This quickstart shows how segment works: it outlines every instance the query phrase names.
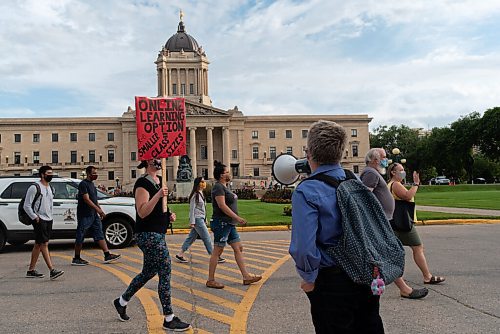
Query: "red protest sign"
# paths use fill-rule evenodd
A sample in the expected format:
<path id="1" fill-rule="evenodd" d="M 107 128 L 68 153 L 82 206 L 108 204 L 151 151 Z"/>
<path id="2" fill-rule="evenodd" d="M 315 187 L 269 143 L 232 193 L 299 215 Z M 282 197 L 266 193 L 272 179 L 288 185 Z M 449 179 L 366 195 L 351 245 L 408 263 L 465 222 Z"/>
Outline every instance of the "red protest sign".
<path id="1" fill-rule="evenodd" d="M 186 125 L 185 102 L 185 98 L 159 98 L 135 97 L 138 152 L 138 160 L 144 160 L 184 155 L 186 154 Z"/>

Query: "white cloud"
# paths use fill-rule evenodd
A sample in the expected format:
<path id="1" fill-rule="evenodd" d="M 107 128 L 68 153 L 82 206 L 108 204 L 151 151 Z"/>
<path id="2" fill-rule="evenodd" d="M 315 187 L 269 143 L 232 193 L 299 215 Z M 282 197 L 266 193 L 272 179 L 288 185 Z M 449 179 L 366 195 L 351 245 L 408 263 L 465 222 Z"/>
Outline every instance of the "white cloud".
<path id="1" fill-rule="evenodd" d="M 259 1 L 255 6 L 245 1 L 202 1 L 198 2 L 130 1 L 29 0 L 0 2 L 0 50 L 2 54 L 0 61 L 0 95 L 9 97 L 26 94 L 29 101 L 30 91 L 47 87 L 80 97 L 74 109 L 92 115 L 120 116 L 132 102 L 134 95 L 156 95 L 156 77 L 154 61 L 160 48 L 177 29 L 179 7 L 184 10 L 187 30 L 205 49 L 210 60 L 210 93 L 215 106 L 224 109 L 237 105 L 246 115 L 261 114 L 286 114 L 363 113 L 374 117 L 372 127 L 387 123 L 404 123 L 411 126 L 444 126 L 467 112 L 480 111 L 498 105 L 500 47 L 496 41 L 495 28 L 499 28 L 500 1 L 388 1 L 276 1 L 269 4 Z M 0 117 L 13 116 L 12 109 L 24 111 L 15 115 L 46 114 L 46 110 L 33 111 L 34 105 L 14 105 L 0 102 Z M 62 107 L 53 111 L 53 115 L 72 116 L 71 110 Z"/>

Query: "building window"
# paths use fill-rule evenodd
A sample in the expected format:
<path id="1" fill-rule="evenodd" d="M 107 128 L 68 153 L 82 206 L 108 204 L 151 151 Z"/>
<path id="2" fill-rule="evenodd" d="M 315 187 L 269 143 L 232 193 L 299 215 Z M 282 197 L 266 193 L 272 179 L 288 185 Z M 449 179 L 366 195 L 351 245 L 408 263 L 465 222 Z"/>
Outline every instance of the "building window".
<path id="1" fill-rule="evenodd" d="M 58 151 L 53 151 L 51 152 L 52 158 L 52 163 L 56 163 L 60 162 L 58 160 Z"/>
<path id="2" fill-rule="evenodd" d="M 115 154 L 114 150 L 108 150 L 108 162 L 114 162 L 115 158 Z"/>
<path id="3" fill-rule="evenodd" d="M 37 163 L 37 165 L 40 161 L 40 158 L 39 151 L 34 151 L 33 154 L 33 163 Z"/>
<path id="4" fill-rule="evenodd" d="M 132 169 L 131 172 L 131 178 L 134 179 L 137 177 L 137 171 L 136 169 Z"/>
<path id="5" fill-rule="evenodd" d="M 308 130 L 302 130 L 302 138 L 307 138 L 308 134 Z"/>
<path id="6" fill-rule="evenodd" d="M 353 137 L 357 137 L 357 129 L 351 129 L 351 136 Z"/>
<path id="7" fill-rule="evenodd" d="M 285 136 L 287 139 L 291 139 L 292 137 L 292 130 L 285 130 Z"/>
<path id="8" fill-rule="evenodd" d="M 269 158 L 274 160 L 275 158 L 276 160 L 276 148 L 275 146 L 271 146 L 269 149 L 269 154 L 270 154 Z"/>
<path id="9" fill-rule="evenodd" d="M 177 84 L 172 84 L 172 95 L 177 95 Z"/>
<path id="10" fill-rule="evenodd" d="M 238 159 L 238 151 L 236 150 L 232 150 L 232 159 Z"/>
<path id="11" fill-rule="evenodd" d="M 275 137 L 275 130 L 269 130 L 269 137 L 270 139 L 274 139 Z"/>
<path id="12" fill-rule="evenodd" d="M 21 134 L 14 134 L 14 142 L 16 143 L 20 143 L 21 141 Z"/>
<path id="13" fill-rule="evenodd" d="M 256 146 L 255 145 L 252 149 L 252 159 L 259 159 L 259 148 Z"/>
<path id="14" fill-rule="evenodd" d="M 40 134 L 33 134 L 33 142 L 35 143 L 39 143 L 40 141 Z"/>
<path id="15" fill-rule="evenodd" d="M 254 167 L 253 170 L 253 176 L 257 177 L 260 176 L 260 169 L 258 167 Z"/>
<path id="16" fill-rule="evenodd" d="M 189 85 L 190 89 L 190 94 L 193 95 L 194 95 L 194 84 L 191 84 Z"/>
<path id="17" fill-rule="evenodd" d="M 21 164 L 21 153 L 19 152 L 14 152 L 14 164 Z"/>
<path id="18" fill-rule="evenodd" d="M 135 151 L 131 152 L 130 153 L 130 157 L 131 161 L 135 161 L 137 160 L 136 153 Z"/>
<path id="19" fill-rule="evenodd" d="M 233 176 L 234 177 L 238 177 L 239 175 L 239 167 L 237 166 L 231 166 L 231 172 Z"/>
<path id="20" fill-rule="evenodd" d="M 94 142 L 96 139 L 96 134 L 94 133 L 90 133 L 88 134 L 89 136 L 89 142 Z"/>
<path id="21" fill-rule="evenodd" d="M 186 86 L 185 84 L 181 84 L 181 95 L 185 95 L 186 93 Z"/>
<path id="22" fill-rule="evenodd" d="M 77 140 L 77 133 L 70 133 L 70 141 L 72 142 L 76 142 Z"/>
<path id="23" fill-rule="evenodd" d="M 353 172 L 357 174 L 359 173 L 359 166 L 358 165 L 354 165 L 353 168 Z"/>
<path id="24" fill-rule="evenodd" d="M 110 141 L 114 141 L 114 133 L 112 132 L 108 133 L 107 134 L 107 140 Z"/>
<path id="25" fill-rule="evenodd" d="M 358 157 L 358 145 L 352 145 L 352 156 L 354 157 Z"/>
<path id="26" fill-rule="evenodd" d="M 258 139 L 258 131 L 254 130 L 253 132 L 252 130 L 252 139 Z"/>
<path id="27" fill-rule="evenodd" d="M 201 145 L 200 149 L 200 153 L 201 159 L 205 160 L 208 159 L 208 150 L 206 145 Z"/>
<path id="28" fill-rule="evenodd" d="M 208 173 L 208 169 L 206 168 L 202 168 L 202 177 L 206 180 L 210 179 L 209 178 Z"/>
<path id="29" fill-rule="evenodd" d="M 293 147 L 286 147 L 286 153 L 292 155 L 293 153 Z"/>
<path id="30" fill-rule="evenodd" d="M 108 171 L 108 180 L 113 180 L 115 179 L 114 175 L 114 171 Z"/>
<path id="31" fill-rule="evenodd" d="M 70 178 L 75 179 L 77 178 L 77 172 L 70 172 Z"/>
<path id="32" fill-rule="evenodd" d="M 89 150 L 88 156 L 89 160 L 89 162 L 94 163 L 95 163 L 95 150 Z"/>
<path id="33" fill-rule="evenodd" d="M 0 133 L 0 144 L 1 142 L 1 138 L 2 138 Z"/>
<path id="34" fill-rule="evenodd" d="M 58 142 L 58 133 L 52 133 L 52 142 Z"/>
<path id="35" fill-rule="evenodd" d="M 77 163 L 77 151 L 70 151 L 70 160 L 71 158 L 70 162 L 73 163 Z"/>

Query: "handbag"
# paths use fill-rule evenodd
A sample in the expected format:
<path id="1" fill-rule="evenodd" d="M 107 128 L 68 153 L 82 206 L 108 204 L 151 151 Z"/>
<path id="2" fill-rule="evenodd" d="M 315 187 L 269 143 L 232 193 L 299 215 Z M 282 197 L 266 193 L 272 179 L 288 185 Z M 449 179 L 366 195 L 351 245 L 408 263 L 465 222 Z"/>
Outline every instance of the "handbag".
<path id="1" fill-rule="evenodd" d="M 390 222 L 393 230 L 403 232 L 408 232 L 412 230 L 414 222 L 415 202 L 410 202 L 403 200 L 395 200 L 395 207 L 393 215 L 393 219 Z"/>
<path id="2" fill-rule="evenodd" d="M 394 231 L 407 232 L 411 231 L 413 227 L 414 221 L 415 206 L 415 202 L 411 202 L 403 200 L 395 199 L 395 208 L 393 213 L 393 217 L 390 221 L 391 226 Z M 392 195 L 392 183 L 390 189 Z"/>

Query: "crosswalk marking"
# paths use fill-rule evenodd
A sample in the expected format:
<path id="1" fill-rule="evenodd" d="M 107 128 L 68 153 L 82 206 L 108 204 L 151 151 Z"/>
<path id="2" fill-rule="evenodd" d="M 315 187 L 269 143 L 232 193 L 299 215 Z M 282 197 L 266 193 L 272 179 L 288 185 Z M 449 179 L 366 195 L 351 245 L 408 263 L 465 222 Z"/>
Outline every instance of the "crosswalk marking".
<path id="1" fill-rule="evenodd" d="M 228 247 L 224 255 L 226 262 L 217 266 L 216 279 L 225 285 L 225 289 L 219 290 L 206 288 L 205 284 L 208 273 L 208 261 L 210 257 L 201 243 L 194 243 L 185 255 L 190 259 L 190 263 L 179 263 L 172 259 L 172 268 L 171 285 L 173 293 L 172 300 L 173 306 L 190 312 L 193 318 L 191 320 L 194 327 L 212 327 L 214 328 L 194 328 L 191 333 L 209 334 L 214 333 L 226 333 L 237 334 L 246 333 L 248 316 L 263 284 L 270 278 L 277 269 L 290 259 L 288 252 L 288 241 L 279 240 L 277 241 L 250 241 L 244 243 L 244 253 L 245 263 L 247 267 L 263 277 L 261 281 L 253 285 L 243 286 L 241 274 L 234 259 L 232 250 Z M 137 246 L 121 249 L 122 259 L 112 264 L 102 264 L 102 254 L 99 250 L 91 249 L 83 251 L 84 257 L 90 257 L 91 265 L 107 271 L 121 280 L 126 287 L 135 275 L 141 271 L 143 262 L 143 255 L 141 250 Z M 163 318 L 157 290 L 145 285 L 136 295 L 144 309 L 146 317 L 148 333 L 166 333 L 162 328 Z M 174 255 L 180 249 L 181 244 L 168 243 L 170 255 Z M 53 251 L 53 255 L 71 261 L 71 256 Z M 158 277 L 154 276 L 153 281 L 158 283 Z M 217 322 L 219 327 L 213 327 Z"/>

